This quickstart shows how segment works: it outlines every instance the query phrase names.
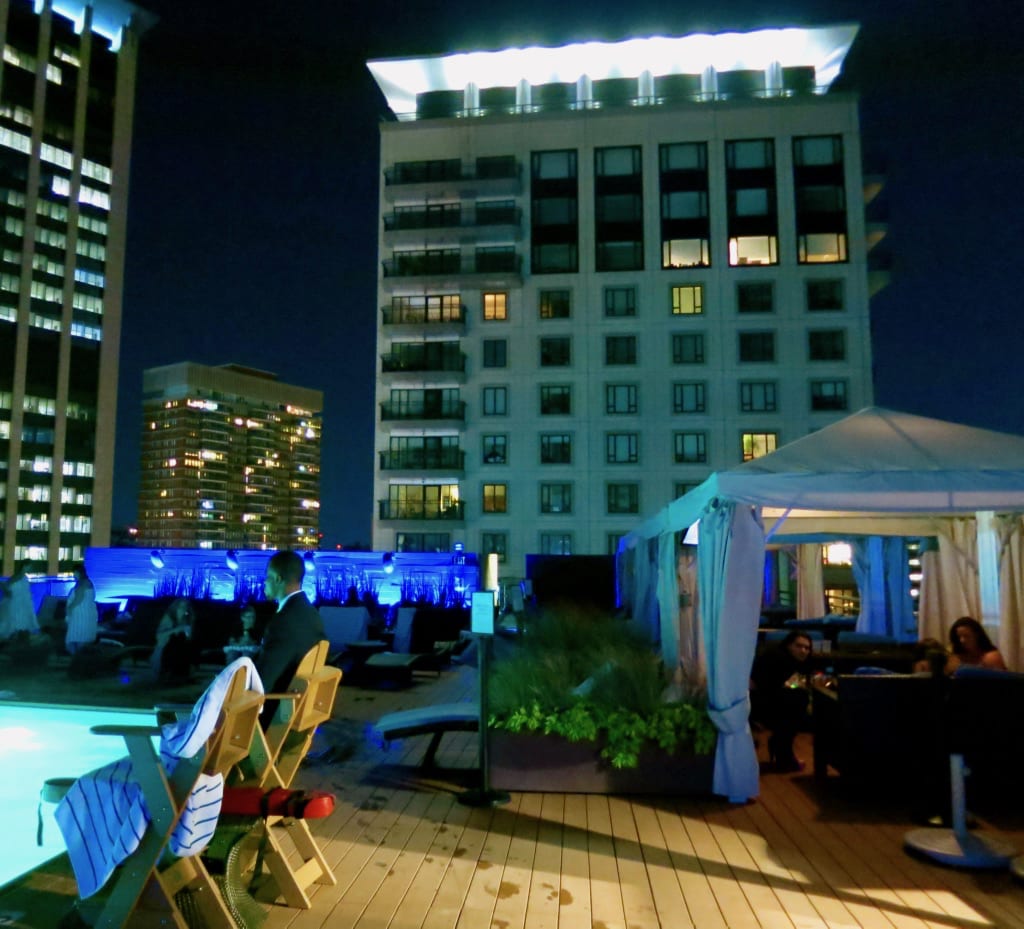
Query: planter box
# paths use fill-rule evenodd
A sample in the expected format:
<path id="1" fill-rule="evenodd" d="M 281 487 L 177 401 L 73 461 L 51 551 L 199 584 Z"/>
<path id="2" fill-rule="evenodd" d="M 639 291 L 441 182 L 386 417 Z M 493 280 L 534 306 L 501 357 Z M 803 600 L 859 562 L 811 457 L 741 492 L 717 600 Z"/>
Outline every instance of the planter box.
<path id="1" fill-rule="evenodd" d="M 573 743 L 556 736 L 489 730 L 490 787 L 510 791 L 617 794 L 695 795 L 711 793 L 714 755 L 670 754 L 653 745 L 641 751 L 639 764 L 636 768 L 616 769 L 600 757 L 600 746 L 592 742 Z"/>

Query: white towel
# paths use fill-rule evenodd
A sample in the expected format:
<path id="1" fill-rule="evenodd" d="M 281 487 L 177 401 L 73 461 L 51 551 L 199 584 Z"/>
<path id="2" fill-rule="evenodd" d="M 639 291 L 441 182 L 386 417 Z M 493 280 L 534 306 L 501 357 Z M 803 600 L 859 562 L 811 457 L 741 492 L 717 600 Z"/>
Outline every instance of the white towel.
<path id="1" fill-rule="evenodd" d="M 132 761 L 126 757 L 80 777 L 57 806 L 54 815 L 61 830 L 82 898 L 90 896 L 103 886 L 117 865 L 128 857 L 138 846 L 150 821 L 141 788 L 132 776 Z M 251 658 L 241 657 L 220 672 L 197 703 L 189 717 L 162 727 L 160 757 L 164 769 L 171 775 L 179 760 L 191 758 L 203 748 L 215 727 L 228 686 L 239 667 L 246 667 L 248 688 L 263 693 L 263 687 Z M 199 854 L 212 838 L 219 815 L 223 793 L 222 776 L 200 774 L 169 841 L 171 852 L 182 857 Z"/>

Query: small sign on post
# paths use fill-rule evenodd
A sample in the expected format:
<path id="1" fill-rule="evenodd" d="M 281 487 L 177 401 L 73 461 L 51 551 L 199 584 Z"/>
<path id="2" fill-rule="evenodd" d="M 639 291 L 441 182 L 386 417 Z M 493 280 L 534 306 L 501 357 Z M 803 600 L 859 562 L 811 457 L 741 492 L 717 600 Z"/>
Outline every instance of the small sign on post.
<path id="1" fill-rule="evenodd" d="M 483 635 L 493 635 L 495 623 L 495 597 L 493 591 L 477 591 L 472 593 L 471 620 L 471 630 L 474 634 Z"/>

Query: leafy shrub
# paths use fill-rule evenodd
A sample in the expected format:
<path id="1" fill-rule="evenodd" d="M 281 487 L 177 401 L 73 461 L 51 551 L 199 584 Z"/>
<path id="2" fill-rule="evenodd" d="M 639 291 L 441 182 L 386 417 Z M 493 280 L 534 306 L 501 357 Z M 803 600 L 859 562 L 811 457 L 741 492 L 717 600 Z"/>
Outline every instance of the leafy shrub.
<path id="1" fill-rule="evenodd" d="M 565 606 L 527 622 L 515 652 L 493 664 L 489 683 L 490 727 L 515 732 L 534 732 L 557 735 L 572 741 L 601 741 L 601 756 L 616 768 L 636 767 L 642 746 L 649 740 L 670 753 L 683 750 L 705 755 L 713 750 L 716 737 L 703 697 L 669 704 L 662 699 L 667 683 L 667 673 L 649 645 L 630 623 L 614 617 Z"/>

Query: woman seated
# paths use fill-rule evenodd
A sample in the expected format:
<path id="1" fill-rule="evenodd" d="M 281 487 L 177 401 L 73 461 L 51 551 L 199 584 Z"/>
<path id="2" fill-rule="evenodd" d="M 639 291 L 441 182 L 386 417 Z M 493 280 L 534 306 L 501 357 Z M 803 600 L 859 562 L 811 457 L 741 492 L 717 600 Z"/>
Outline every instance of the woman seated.
<path id="1" fill-rule="evenodd" d="M 150 659 L 152 670 L 158 678 L 176 680 L 187 679 L 191 665 L 191 641 L 194 616 L 189 599 L 178 598 L 169 605 L 156 630 L 156 643 Z"/>
<path id="2" fill-rule="evenodd" d="M 949 637 L 952 653 L 946 667 L 947 673 L 952 673 L 961 666 L 978 667 L 999 670 L 1007 670 L 1006 664 L 1001 654 L 992 642 L 980 623 L 971 617 L 961 617 L 954 622 L 950 629 Z"/>
<path id="3" fill-rule="evenodd" d="M 751 718 L 772 731 L 768 744 L 770 760 L 779 771 L 793 771 L 802 769 L 803 763 L 794 755 L 793 744 L 796 733 L 807 724 L 808 692 L 805 686 L 809 659 L 812 649 L 811 639 L 805 632 L 793 631 L 788 634 L 778 646 L 768 648 L 755 658 L 751 672 Z"/>

